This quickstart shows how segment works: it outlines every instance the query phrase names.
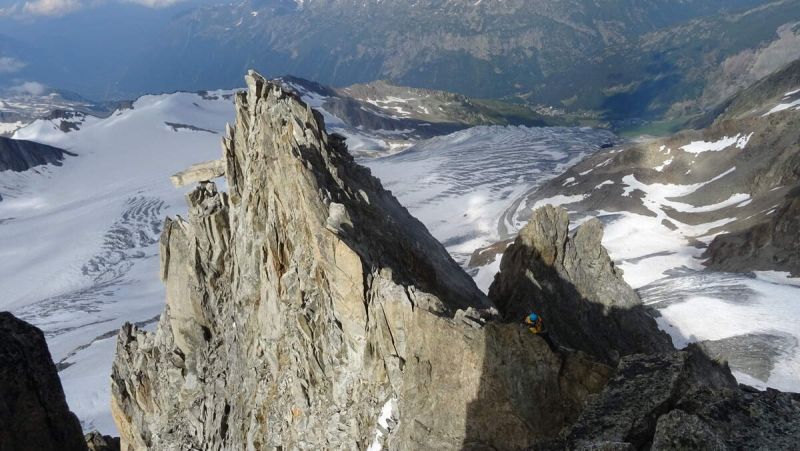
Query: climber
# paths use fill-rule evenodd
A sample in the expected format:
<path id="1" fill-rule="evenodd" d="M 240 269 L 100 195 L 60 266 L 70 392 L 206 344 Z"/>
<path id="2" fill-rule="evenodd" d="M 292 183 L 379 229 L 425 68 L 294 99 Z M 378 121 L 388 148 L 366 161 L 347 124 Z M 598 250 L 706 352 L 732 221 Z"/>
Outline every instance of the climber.
<path id="1" fill-rule="evenodd" d="M 524 323 L 530 326 L 529 329 L 532 333 L 537 334 L 541 333 L 543 324 L 542 318 L 534 312 L 532 312 L 524 319 Z"/>

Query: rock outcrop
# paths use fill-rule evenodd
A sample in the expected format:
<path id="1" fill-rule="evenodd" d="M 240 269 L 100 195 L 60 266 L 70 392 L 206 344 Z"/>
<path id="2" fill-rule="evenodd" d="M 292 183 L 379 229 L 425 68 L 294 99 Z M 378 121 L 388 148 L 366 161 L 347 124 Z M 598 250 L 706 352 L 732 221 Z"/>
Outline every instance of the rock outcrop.
<path id="1" fill-rule="evenodd" d="M 518 321 L 532 311 L 539 313 L 544 319 L 547 332 L 558 344 L 581 350 L 607 362 L 614 363 L 623 355 L 669 351 L 673 349 L 669 336 L 659 330 L 654 320 L 645 310 L 637 294 L 623 279 L 621 271 L 615 267 L 601 243 L 603 232 L 601 221 L 593 219 L 580 226 L 572 234 L 569 230 L 569 218 L 566 210 L 548 205 L 535 211 L 531 220 L 504 254 L 500 266 L 501 270 L 490 288 L 489 295 L 507 321 Z"/>
<path id="2" fill-rule="evenodd" d="M 249 91 L 236 95 L 237 119 L 223 143 L 228 193 L 219 192 L 212 182 L 204 182 L 188 195 L 189 218 L 167 219 L 161 239 L 161 275 L 167 287 L 167 304 L 154 334 L 126 325 L 120 332 L 112 375 L 112 410 L 121 434 L 123 449 L 381 449 L 523 448 L 555 435 L 578 416 L 588 395 L 602 389 L 612 369 L 579 352 L 553 351 L 543 338 L 530 334 L 524 326 L 493 321 L 498 311 L 438 242 L 363 167 L 356 165 L 339 136 L 325 134 L 322 118 L 291 93 L 251 72 L 246 78 Z"/>
<path id="3" fill-rule="evenodd" d="M 225 172 L 225 162 L 222 160 L 214 160 L 193 165 L 185 170 L 175 174 L 169 178 L 175 187 L 182 187 L 191 184 L 215 179 L 224 176 Z"/>
<path id="4" fill-rule="evenodd" d="M 566 439 L 562 444 L 566 449 L 664 450 L 794 449 L 800 438 L 800 395 L 769 390 L 765 392 L 738 387 L 727 366 L 710 360 L 698 347 L 691 346 L 684 351 L 664 354 L 628 356 L 622 359 L 616 373 L 603 392 L 592 397 L 581 417 L 565 434 Z"/>
<path id="5" fill-rule="evenodd" d="M 0 171 L 10 170 L 18 172 L 27 170 L 33 167 L 46 164 L 52 164 L 60 166 L 65 156 L 77 156 L 75 154 L 59 148 L 31 141 L 13 139 L 0 137 Z"/>
<path id="6" fill-rule="evenodd" d="M 746 272 L 754 270 L 770 270 L 787 271 L 796 277 L 800 276 L 800 217 L 800 186 L 787 195 L 782 205 L 762 222 L 739 232 L 720 235 L 714 238 L 704 254 L 708 259 L 706 263 L 710 268 L 726 271 Z"/>
<path id="7" fill-rule="evenodd" d="M 86 450 L 87 446 L 77 417 L 69 410 L 59 378 L 41 330 L 17 318 L 7 312 L 0 312 L 0 451 L 26 451 L 30 450 L 45 451 L 59 451 Z"/>
<path id="8" fill-rule="evenodd" d="M 120 438 L 101 434 L 95 431 L 85 435 L 85 438 L 88 451 L 120 451 Z"/>

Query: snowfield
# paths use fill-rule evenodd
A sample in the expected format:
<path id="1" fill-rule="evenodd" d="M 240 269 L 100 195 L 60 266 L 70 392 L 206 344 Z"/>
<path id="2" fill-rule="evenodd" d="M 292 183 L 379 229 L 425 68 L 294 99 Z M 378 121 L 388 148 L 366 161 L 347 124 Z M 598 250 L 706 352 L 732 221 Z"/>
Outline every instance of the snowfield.
<path id="1" fill-rule="evenodd" d="M 508 223 L 503 213 L 526 192 L 561 173 L 570 166 L 599 149 L 602 145 L 614 140 L 614 136 L 607 131 L 584 128 L 551 127 L 533 128 L 518 126 L 480 126 L 424 141 L 399 154 L 384 158 L 361 161 L 381 179 L 385 188 L 392 191 L 411 212 L 426 225 L 433 235 L 443 244 L 459 263 L 466 264 L 471 254 L 477 249 L 515 234 L 522 224 Z"/>
<path id="2" fill-rule="evenodd" d="M 116 112 L 106 119 L 88 118 L 78 131 L 63 133 L 54 122 L 40 120 L 16 132 L 15 138 L 33 140 L 70 150 L 79 156 L 66 158 L 62 167 L 40 167 L 24 173 L 0 172 L 0 253 L 0 292 L 4 293 L 0 306 L 44 330 L 54 361 L 58 363 L 67 399 L 87 430 L 96 428 L 107 434 L 116 431 L 109 414 L 110 387 L 109 378 L 117 329 L 125 322 L 153 323 L 164 307 L 164 289 L 158 277 L 158 240 L 165 215 L 185 214 L 184 192 L 172 187 L 168 177 L 192 163 L 220 157 L 220 137 L 226 122 L 234 120 L 231 92 L 213 92 L 203 96 L 185 93 L 141 97 L 131 109 Z M 170 127 L 167 123 L 190 125 L 206 131 Z"/>

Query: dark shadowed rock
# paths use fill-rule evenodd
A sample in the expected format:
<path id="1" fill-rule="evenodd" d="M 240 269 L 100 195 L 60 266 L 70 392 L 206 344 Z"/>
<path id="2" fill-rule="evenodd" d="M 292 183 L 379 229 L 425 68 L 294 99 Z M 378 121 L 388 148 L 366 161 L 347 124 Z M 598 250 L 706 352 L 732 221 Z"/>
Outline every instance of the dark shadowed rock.
<path id="1" fill-rule="evenodd" d="M 710 268 L 727 271 L 746 272 L 754 270 L 771 270 L 788 271 L 795 277 L 800 276 L 800 215 L 800 188 L 796 188 L 787 196 L 782 205 L 762 222 L 740 232 L 720 235 L 714 238 L 703 256 L 708 258 L 707 264 Z"/>
<path id="2" fill-rule="evenodd" d="M 36 166 L 48 164 L 60 165 L 65 156 L 76 156 L 76 154 L 51 146 L 30 141 L 13 139 L 0 137 L 0 171 L 10 170 L 19 172 L 24 171 Z"/>
<path id="3" fill-rule="evenodd" d="M 532 219 L 505 253 L 501 262 L 501 270 L 490 288 L 489 295 L 507 321 L 520 321 L 532 310 L 543 316 L 546 332 L 560 344 L 583 351 L 609 362 L 615 362 L 620 355 L 665 351 L 672 350 L 670 337 L 659 330 L 653 318 L 645 311 L 637 294 L 623 279 L 621 272 L 613 264 L 601 243 L 603 233 L 602 224 L 596 219 L 590 220 L 570 233 L 567 210 L 548 205 L 535 211 Z"/>
<path id="4" fill-rule="evenodd" d="M 63 390 L 42 332 L 37 328 L 16 318 L 8 312 L 0 312 L 0 450 L 5 451 L 60 451 L 87 450 L 79 420 L 68 408 Z"/>
<path id="5" fill-rule="evenodd" d="M 676 353 L 628 356 L 622 359 L 615 375 L 601 394 L 592 396 L 582 415 L 566 434 L 565 449 L 602 449 L 609 444 L 615 444 L 613 449 L 694 450 L 758 449 L 794 449 L 800 438 L 800 395 L 773 391 L 761 392 L 738 387 L 727 366 L 711 360 L 697 347 L 691 345 L 687 350 Z"/>
<path id="6" fill-rule="evenodd" d="M 692 387 L 703 385 L 715 387 L 736 388 L 736 383 L 727 368 L 720 368 L 693 347 L 691 351 L 683 352 L 626 356 L 620 362 L 617 371 L 601 394 L 592 398 L 583 413 L 566 436 L 570 447 L 589 448 L 590 444 L 599 442 L 630 443 L 636 450 L 648 443 L 652 437 L 659 417 L 673 409 L 683 394 Z"/>

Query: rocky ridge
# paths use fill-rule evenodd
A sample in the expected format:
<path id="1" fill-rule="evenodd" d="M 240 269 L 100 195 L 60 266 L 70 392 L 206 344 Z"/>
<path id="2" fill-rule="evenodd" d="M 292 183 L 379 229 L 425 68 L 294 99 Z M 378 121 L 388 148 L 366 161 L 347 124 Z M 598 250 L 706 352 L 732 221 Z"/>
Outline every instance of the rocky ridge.
<path id="1" fill-rule="evenodd" d="M 744 230 L 718 236 L 711 242 L 705 254 L 708 258 L 707 266 L 724 271 L 748 272 L 754 269 L 787 271 L 794 277 L 800 276 L 800 236 L 797 232 L 800 228 L 800 185 L 788 193 L 782 203 L 769 218 Z"/>
<path id="2" fill-rule="evenodd" d="M 187 197 L 189 217 L 167 220 L 161 240 L 161 276 L 167 287 L 167 304 L 155 332 L 149 333 L 127 324 L 120 332 L 112 375 L 112 408 L 125 449 L 509 449 L 541 448 L 546 449 L 645 449 L 658 442 L 666 449 L 688 428 L 723 438 L 756 446 L 797 439 L 798 403 L 790 394 L 752 394 L 737 387 L 726 365 L 714 362 L 698 350 L 675 352 L 600 245 L 601 225 L 593 220 L 569 233 L 566 211 L 550 207 L 536 211 L 529 225 L 509 249 L 487 299 L 434 238 L 365 169 L 355 164 L 341 138 L 325 134 L 323 119 L 291 93 L 251 72 L 246 77 L 248 91 L 236 95 L 237 118 L 223 142 L 223 161 L 229 192 L 220 192 L 212 181 L 202 181 Z M 544 312 L 547 334 L 532 335 L 519 319 L 533 308 Z M 734 399 L 738 416 L 726 419 L 708 407 Z M 707 402 L 690 409 L 688 393 L 702 390 Z M 754 428 L 771 423 L 781 425 L 763 433 Z M 733 439 L 724 436 L 726 430 L 738 430 Z"/>
<path id="3" fill-rule="evenodd" d="M 356 140 L 377 140 L 385 142 L 390 150 L 409 146 L 420 140 L 448 134 L 479 125 L 513 125 L 536 126 L 562 124 L 566 121 L 541 116 L 530 108 L 512 102 L 478 100 L 450 92 L 401 86 L 385 81 L 379 81 L 340 88 L 328 86 L 293 76 L 283 76 L 275 79 L 286 88 L 294 91 L 305 101 L 324 115 L 330 132 L 338 133 L 350 138 L 350 151 L 356 153 L 366 150 L 366 156 L 375 156 L 375 149 L 360 149 Z"/>
<path id="4" fill-rule="evenodd" d="M 187 196 L 190 217 L 167 220 L 162 237 L 162 276 L 167 287 L 167 306 L 154 334 L 127 325 L 120 333 L 112 377 L 112 409 L 122 437 L 123 449 L 335 448 L 447 449 L 487 446 L 523 447 L 556 434 L 579 414 L 587 395 L 601 389 L 611 369 L 577 352 L 552 350 L 546 341 L 517 324 L 487 323 L 497 311 L 441 246 L 365 169 L 355 164 L 341 139 L 325 133 L 322 118 L 291 93 L 251 72 L 246 78 L 249 90 L 236 96 L 237 119 L 223 143 L 228 193 L 219 192 L 212 182 L 204 182 Z"/>

